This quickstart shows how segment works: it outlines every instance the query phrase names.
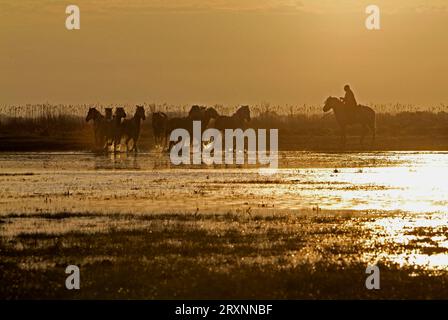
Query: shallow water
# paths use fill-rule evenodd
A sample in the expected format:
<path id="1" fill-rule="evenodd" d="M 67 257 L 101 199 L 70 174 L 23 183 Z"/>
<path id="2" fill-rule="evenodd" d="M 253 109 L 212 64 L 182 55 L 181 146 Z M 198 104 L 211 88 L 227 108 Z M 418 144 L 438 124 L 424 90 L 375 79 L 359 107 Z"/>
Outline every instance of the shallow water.
<path id="1" fill-rule="evenodd" d="M 319 208 L 325 210 L 360 210 L 421 212 L 439 212 L 448 213 L 448 153 L 432 152 L 327 153 L 293 152 L 280 152 L 279 170 L 269 175 L 260 174 L 259 168 L 239 166 L 172 166 L 167 155 L 155 152 L 135 155 L 97 155 L 90 153 L 0 153 L 0 213 L 71 212 L 145 213 L 152 212 L 162 213 L 173 212 L 224 212 L 238 210 L 297 210 Z"/>
<path id="2" fill-rule="evenodd" d="M 97 155 L 90 153 L 0 153 L 0 214 L 7 223 L 0 225 L 0 236 L 9 238 L 22 234 L 38 232 L 62 234 L 76 230 L 93 233 L 133 222 L 120 219 L 112 219 L 110 215 L 122 213 L 140 214 L 163 213 L 238 213 L 242 214 L 288 212 L 292 214 L 310 213 L 319 215 L 325 212 L 337 215 L 349 212 L 354 218 L 334 225 L 337 230 L 345 230 L 349 225 L 360 232 L 349 236 L 351 242 L 362 242 L 365 247 L 375 249 L 357 253 L 354 258 L 370 263 L 383 262 L 414 267 L 433 272 L 445 272 L 448 265 L 448 179 L 448 153 L 436 152 L 317 153 L 305 152 L 281 152 L 279 156 L 279 169 L 271 175 L 260 174 L 260 168 L 240 166 L 180 166 L 172 166 L 167 155 L 155 152 L 135 154 Z M 46 218 L 39 213 L 62 213 L 90 213 L 64 220 Z M 314 224 L 307 227 L 312 229 L 320 227 Z M 327 235 L 330 242 L 338 239 Z M 19 213 L 21 218 L 13 218 Z"/>

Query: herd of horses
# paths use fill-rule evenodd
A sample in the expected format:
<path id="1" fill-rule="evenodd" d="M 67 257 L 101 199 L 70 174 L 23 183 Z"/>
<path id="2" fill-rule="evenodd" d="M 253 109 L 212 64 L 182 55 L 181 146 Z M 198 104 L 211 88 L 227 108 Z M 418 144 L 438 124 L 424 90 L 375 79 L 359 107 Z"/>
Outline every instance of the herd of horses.
<path id="1" fill-rule="evenodd" d="M 112 108 L 105 108 L 105 115 L 102 115 L 97 109 L 93 107 L 89 109 L 86 119 L 87 122 L 91 120 L 93 121 L 95 147 L 107 150 L 112 144 L 115 152 L 117 150 L 117 146 L 121 145 L 123 138 L 125 138 L 125 143 L 127 151 L 137 151 L 137 144 L 140 133 L 141 121 L 146 119 L 144 107 L 142 106 L 136 106 L 136 110 L 133 117 L 130 119 L 125 119 L 127 115 L 123 107 L 117 107 L 114 114 L 112 114 Z M 129 150 L 129 142 L 133 140 L 132 148 Z"/>
<path id="2" fill-rule="evenodd" d="M 193 105 L 187 116 L 169 118 L 164 112 L 152 112 L 152 127 L 155 144 L 169 151 L 174 143 L 169 138 L 172 131 L 179 128 L 187 130 L 192 138 L 193 121 L 200 121 L 202 130 L 213 128 L 223 131 L 227 129 L 246 129 L 250 119 L 250 110 L 248 106 L 242 106 L 231 116 L 220 115 L 215 108 Z M 90 108 L 85 121 L 93 120 L 94 125 L 94 138 L 96 148 L 108 151 L 112 144 L 115 152 L 124 139 L 127 151 L 137 151 L 137 145 L 141 129 L 141 121 L 146 119 L 144 106 L 137 106 L 134 115 L 131 119 L 126 119 L 127 115 L 123 107 L 116 107 L 114 115 L 111 108 L 105 108 L 105 115 L 101 114 L 96 108 Z M 346 127 L 355 124 L 360 124 L 362 128 L 360 143 L 362 144 L 368 129 L 372 134 L 372 145 L 375 140 L 376 122 L 376 115 L 374 110 L 369 107 L 360 105 L 349 109 L 340 99 L 334 97 L 328 97 L 322 110 L 326 112 L 333 110 L 340 129 L 341 145 L 346 146 Z M 132 148 L 129 149 L 129 143 L 132 139 L 133 143 Z"/>
<path id="3" fill-rule="evenodd" d="M 215 108 L 195 105 L 191 107 L 187 116 L 169 118 L 164 112 L 156 112 L 152 113 L 152 126 L 155 145 L 160 145 L 164 149 L 170 150 L 173 143 L 169 138 L 172 131 L 181 128 L 187 130 L 191 137 L 193 130 L 193 121 L 200 121 L 202 130 L 213 128 L 223 131 L 226 129 L 235 129 L 240 128 L 245 130 L 250 119 L 250 110 L 248 106 L 242 106 L 231 116 L 220 115 Z M 126 119 L 127 115 L 123 107 L 116 107 L 114 115 L 111 108 L 105 108 L 105 115 L 93 107 L 88 110 L 86 121 L 93 121 L 95 148 L 106 151 L 112 146 L 115 153 L 117 151 L 117 147 L 121 147 L 124 140 L 127 151 L 138 151 L 137 145 L 141 129 L 141 121 L 146 119 L 144 107 L 137 105 L 133 118 Z M 129 143 L 132 139 L 132 148 L 129 148 Z"/>

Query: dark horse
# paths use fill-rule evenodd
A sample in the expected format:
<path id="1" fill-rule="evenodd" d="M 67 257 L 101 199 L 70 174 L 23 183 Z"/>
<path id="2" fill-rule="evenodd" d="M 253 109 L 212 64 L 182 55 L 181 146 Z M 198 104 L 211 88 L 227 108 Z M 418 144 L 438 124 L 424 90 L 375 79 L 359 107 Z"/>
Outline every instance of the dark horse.
<path id="1" fill-rule="evenodd" d="M 124 119 L 121 125 L 121 133 L 123 137 L 124 135 L 126 139 L 125 142 L 127 151 L 128 149 L 128 144 L 131 139 L 133 140 L 133 145 L 131 151 L 137 152 L 138 150 L 137 145 L 138 139 L 140 135 L 141 120 L 145 120 L 146 119 L 144 107 L 142 106 L 136 106 L 136 110 L 133 118 L 129 119 Z"/>
<path id="2" fill-rule="evenodd" d="M 165 131 L 168 119 L 167 115 L 165 113 L 161 112 L 153 112 L 152 115 L 152 124 L 154 139 L 155 145 L 164 145 L 165 143 L 164 138 L 165 140 Z"/>
<path id="3" fill-rule="evenodd" d="M 114 152 L 118 151 L 117 150 L 117 145 L 121 145 L 121 139 L 123 135 L 122 119 L 127 117 L 125 116 L 127 116 L 125 111 L 123 107 L 117 107 L 115 111 L 115 114 L 112 121 L 109 122 L 108 131 L 107 137 L 111 137 L 113 142 L 114 148 Z M 106 150 L 108 147 L 108 145 L 106 145 Z"/>
<path id="4" fill-rule="evenodd" d="M 359 105 L 356 107 L 348 107 L 339 99 L 335 97 L 328 97 L 323 108 L 323 112 L 327 112 L 332 109 L 333 109 L 337 121 L 340 127 L 341 131 L 341 142 L 344 146 L 346 142 L 346 125 L 359 124 L 362 126 L 362 133 L 360 139 L 361 145 L 369 128 L 372 133 L 372 143 L 375 141 L 376 129 L 375 111 L 369 107 L 361 105 Z"/>
<path id="5" fill-rule="evenodd" d="M 221 116 L 217 117 L 213 125 L 212 126 L 218 130 L 223 131 L 226 129 L 245 129 L 247 124 L 251 119 L 249 106 L 242 106 L 231 116 Z"/>
<path id="6" fill-rule="evenodd" d="M 93 119 L 94 127 L 93 125 L 94 131 L 94 135 L 95 147 L 98 148 L 103 148 L 104 146 L 104 142 L 106 127 L 105 129 L 107 119 L 96 109 L 96 108 L 93 107 L 89 108 L 88 113 L 86 117 L 86 123 Z"/>
<path id="7" fill-rule="evenodd" d="M 172 146 L 174 143 L 173 141 L 169 141 L 169 136 L 173 130 L 182 128 L 188 131 L 191 139 L 191 143 L 193 143 L 193 121 L 201 121 L 201 130 L 204 131 L 209 123 L 211 119 L 217 118 L 219 113 L 213 108 L 208 108 L 194 105 L 191 109 L 187 117 L 183 117 L 168 119 L 166 126 L 165 135 L 165 139 L 168 144 L 167 150 L 170 151 Z"/>
<path id="8" fill-rule="evenodd" d="M 251 119 L 249 106 L 245 105 L 240 107 L 232 116 L 227 116 L 221 115 L 217 117 L 209 124 L 208 128 L 213 128 L 219 130 L 223 135 L 226 129 L 236 130 L 237 129 L 246 130 L 247 124 Z"/>

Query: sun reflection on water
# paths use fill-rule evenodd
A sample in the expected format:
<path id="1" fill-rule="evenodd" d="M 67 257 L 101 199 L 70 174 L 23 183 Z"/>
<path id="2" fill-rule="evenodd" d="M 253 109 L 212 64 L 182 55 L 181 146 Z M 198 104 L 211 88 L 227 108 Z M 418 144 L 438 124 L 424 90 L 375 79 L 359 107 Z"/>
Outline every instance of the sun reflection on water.
<path id="1" fill-rule="evenodd" d="M 401 217 L 392 217 L 380 218 L 370 222 L 366 223 L 365 227 L 373 233 L 373 237 L 367 241 L 373 246 L 377 243 L 381 244 L 383 250 L 374 254 L 370 253 L 365 254 L 365 259 L 370 261 L 374 260 L 383 262 L 396 264 L 401 267 L 406 266 L 410 266 L 432 271 L 448 271 L 448 214 L 425 214 L 416 216 L 405 215 Z"/>
<path id="2" fill-rule="evenodd" d="M 310 212 L 317 214 L 324 210 L 340 216 L 341 212 L 350 211 L 362 215 L 362 219 L 353 221 L 371 236 L 358 239 L 356 232 L 350 241 L 363 241 L 371 250 L 367 253 L 356 252 L 367 262 L 377 261 L 429 270 L 448 270 L 448 153 L 400 152 L 328 154 L 304 152 L 281 152 L 279 169 L 265 169 L 241 167 L 212 167 L 188 168 L 171 166 L 166 155 L 156 154 L 140 154 L 134 157 L 96 156 L 88 153 L 32 154 L 0 154 L 0 183 L 3 187 L 0 197 L 0 217 L 12 213 L 30 214 L 41 213 L 84 213 L 107 214 L 198 213 L 202 214 L 236 212 L 249 213 L 277 211 L 293 214 Z M 342 226 L 334 225 L 335 230 Z"/>

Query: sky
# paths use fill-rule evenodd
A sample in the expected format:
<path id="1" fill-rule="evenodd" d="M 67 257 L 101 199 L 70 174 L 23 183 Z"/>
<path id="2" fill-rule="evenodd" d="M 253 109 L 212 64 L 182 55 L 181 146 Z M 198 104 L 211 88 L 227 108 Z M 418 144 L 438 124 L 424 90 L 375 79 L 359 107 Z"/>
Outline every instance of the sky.
<path id="1" fill-rule="evenodd" d="M 344 84 L 350 84 L 360 103 L 401 103 L 428 106 L 448 103 L 448 40 L 448 2 L 443 0 L 162 0 L 0 0 L 0 104 L 51 103 L 74 104 L 166 103 L 173 104 L 222 104 L 227 105 L 267 103 L 276 104 L 321 104 L 329 95 L 342 96 Z M 365 28 L 366 6 L 374 3 L 381 9 L 381 30 L 370 31 Z M 81 29 L 70 31 L 65 28 L 66 5 L 77 4 L 81 12 Z"/>

